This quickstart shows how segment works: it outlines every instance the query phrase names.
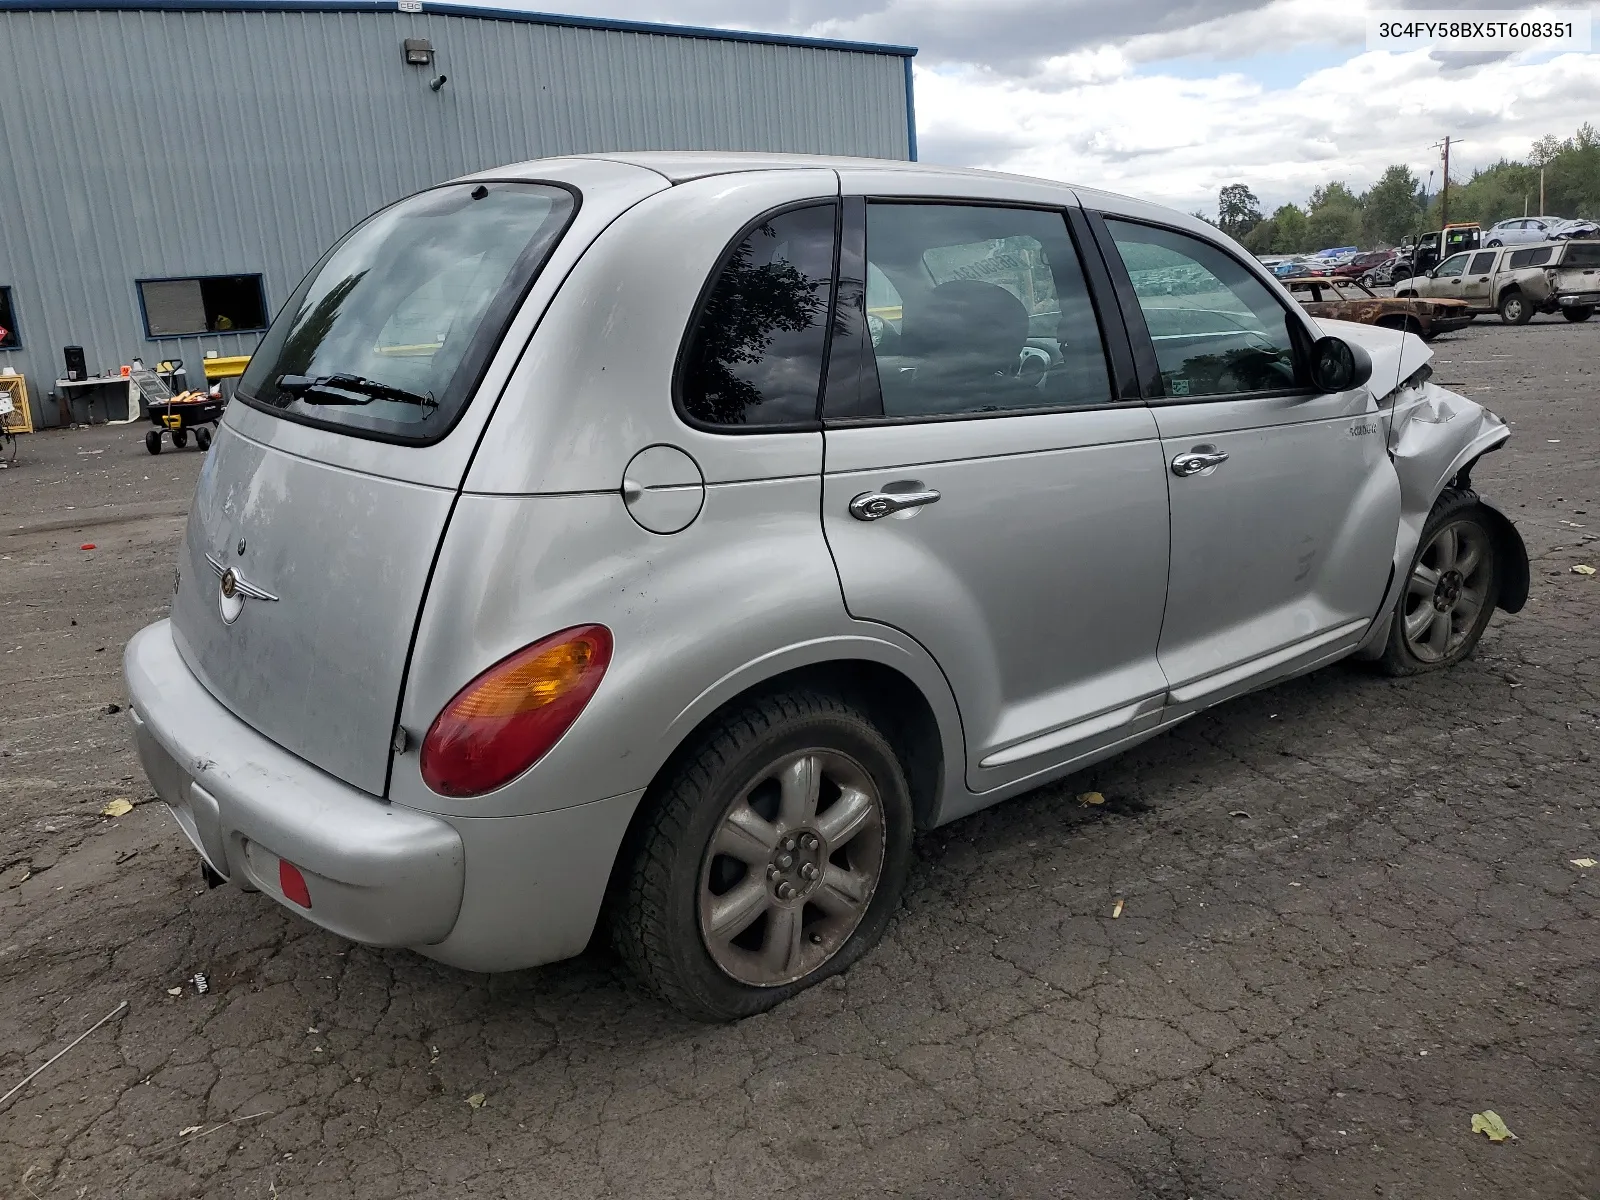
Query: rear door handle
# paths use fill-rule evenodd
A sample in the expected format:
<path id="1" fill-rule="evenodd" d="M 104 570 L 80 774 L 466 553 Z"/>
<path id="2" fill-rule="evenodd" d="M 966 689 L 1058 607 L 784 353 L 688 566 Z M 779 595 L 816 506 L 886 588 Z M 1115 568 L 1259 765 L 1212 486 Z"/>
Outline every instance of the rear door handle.
<path id="1" fill-rule="evenodd" d="M 881 491 L 864 492 L 850 500 L 849 513 L 858 520 L 871 521 L 936 502 L 942 497 L 938 490 L 929 488 L 921 490 L 901 492 Z"/>
<path id="2" fill-rule="evenodd" d="M 1216 467 L 1228 461 L 1229 456 L 1226 452 L 1211 446 L 1198 446 L 1191 451 L 1177 456 L 1172 460 L 1171 467 L 1173 474 L 1183 478 L 1200 474 Z"/>

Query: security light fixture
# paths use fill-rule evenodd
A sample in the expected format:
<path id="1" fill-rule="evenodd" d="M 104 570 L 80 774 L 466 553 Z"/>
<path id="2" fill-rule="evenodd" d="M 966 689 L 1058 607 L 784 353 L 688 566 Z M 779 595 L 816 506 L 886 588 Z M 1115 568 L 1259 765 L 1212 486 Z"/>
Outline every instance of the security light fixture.
<path id="1" fill-rule="evenodd" d="M 433 62 L 434 51 L 430 41 L 419 38 L 406 38 L 403 44 L 405 62 L 409 65 L 427 66 Z"/>

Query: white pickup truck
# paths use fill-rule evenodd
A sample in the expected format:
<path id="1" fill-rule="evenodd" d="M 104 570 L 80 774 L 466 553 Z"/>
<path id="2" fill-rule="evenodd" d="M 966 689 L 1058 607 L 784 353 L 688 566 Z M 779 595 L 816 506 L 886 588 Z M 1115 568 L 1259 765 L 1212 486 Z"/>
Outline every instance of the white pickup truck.
<path id="1" fill-rule="evenodd" d="M 1600 240 L 1572 239 L 1531 246 L 1502 247 L 1465 251 L 1450 256 L 1426 274 L 1395 282 L 1396 297 L 1447 297 L 1466 301 L 1474 312 L 1497 312 L 1507 324 L 1526 324 L 1536 312 L 1560 313 L 1571 322 L 1587 321 L 1600 305 Z"/>

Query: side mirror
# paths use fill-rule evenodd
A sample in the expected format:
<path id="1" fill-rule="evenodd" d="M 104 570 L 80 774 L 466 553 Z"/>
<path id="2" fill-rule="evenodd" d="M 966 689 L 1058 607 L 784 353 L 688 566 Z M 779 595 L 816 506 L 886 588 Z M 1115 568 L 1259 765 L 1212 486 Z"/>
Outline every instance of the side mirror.
<path id="1" fill-rule="evenodd" d="M 1370 357 L 1362 347 L 1332 336 L 1325 336 L 1314 343 L 1311 355 L 1311 378 L 1315 388 L 1324 393 L 1335 393 L 1347 391 L 1365 385 L 1372 375 L 1372 363 Z"/>

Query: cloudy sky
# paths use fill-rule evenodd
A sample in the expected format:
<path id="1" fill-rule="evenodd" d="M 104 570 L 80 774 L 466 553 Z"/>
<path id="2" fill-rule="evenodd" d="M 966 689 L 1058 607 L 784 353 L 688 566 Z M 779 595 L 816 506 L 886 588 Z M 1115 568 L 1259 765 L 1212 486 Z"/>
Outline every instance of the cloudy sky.
<path id="1" fill-rule="evenodd" d="M 1451 153 L 1454 178 L 1505 156 L 1524 157 L 1532 140 L 1548 132 L 1569 137 L 1582 121 L 1600 119 L 1600 53 L 1460 56 L 1366 52 L 1363 0 L 839 0 L 565 0 L 559 10 L 600 16 L 829 36 L 918 46 L 914 80 L 922 160 L 998 168 L 1106 187 L 1189 209 L 1214 211 L 1217 188 L 1236 179 L 1248 183 L 1268 207 L 1305 197 L 1316 184 L 1342 178 L 1359 192 L 1391 162 L 1408 162 L 1423 179 L 1440 164 L 1431 145 L 1448 133 L 1462 141 Z M 1514 0 L 1409 0 L 1412 8 L 1519 8 Z M 1408 0 L 1380 0 L 1370 7 L 1403 8 Z"/>

